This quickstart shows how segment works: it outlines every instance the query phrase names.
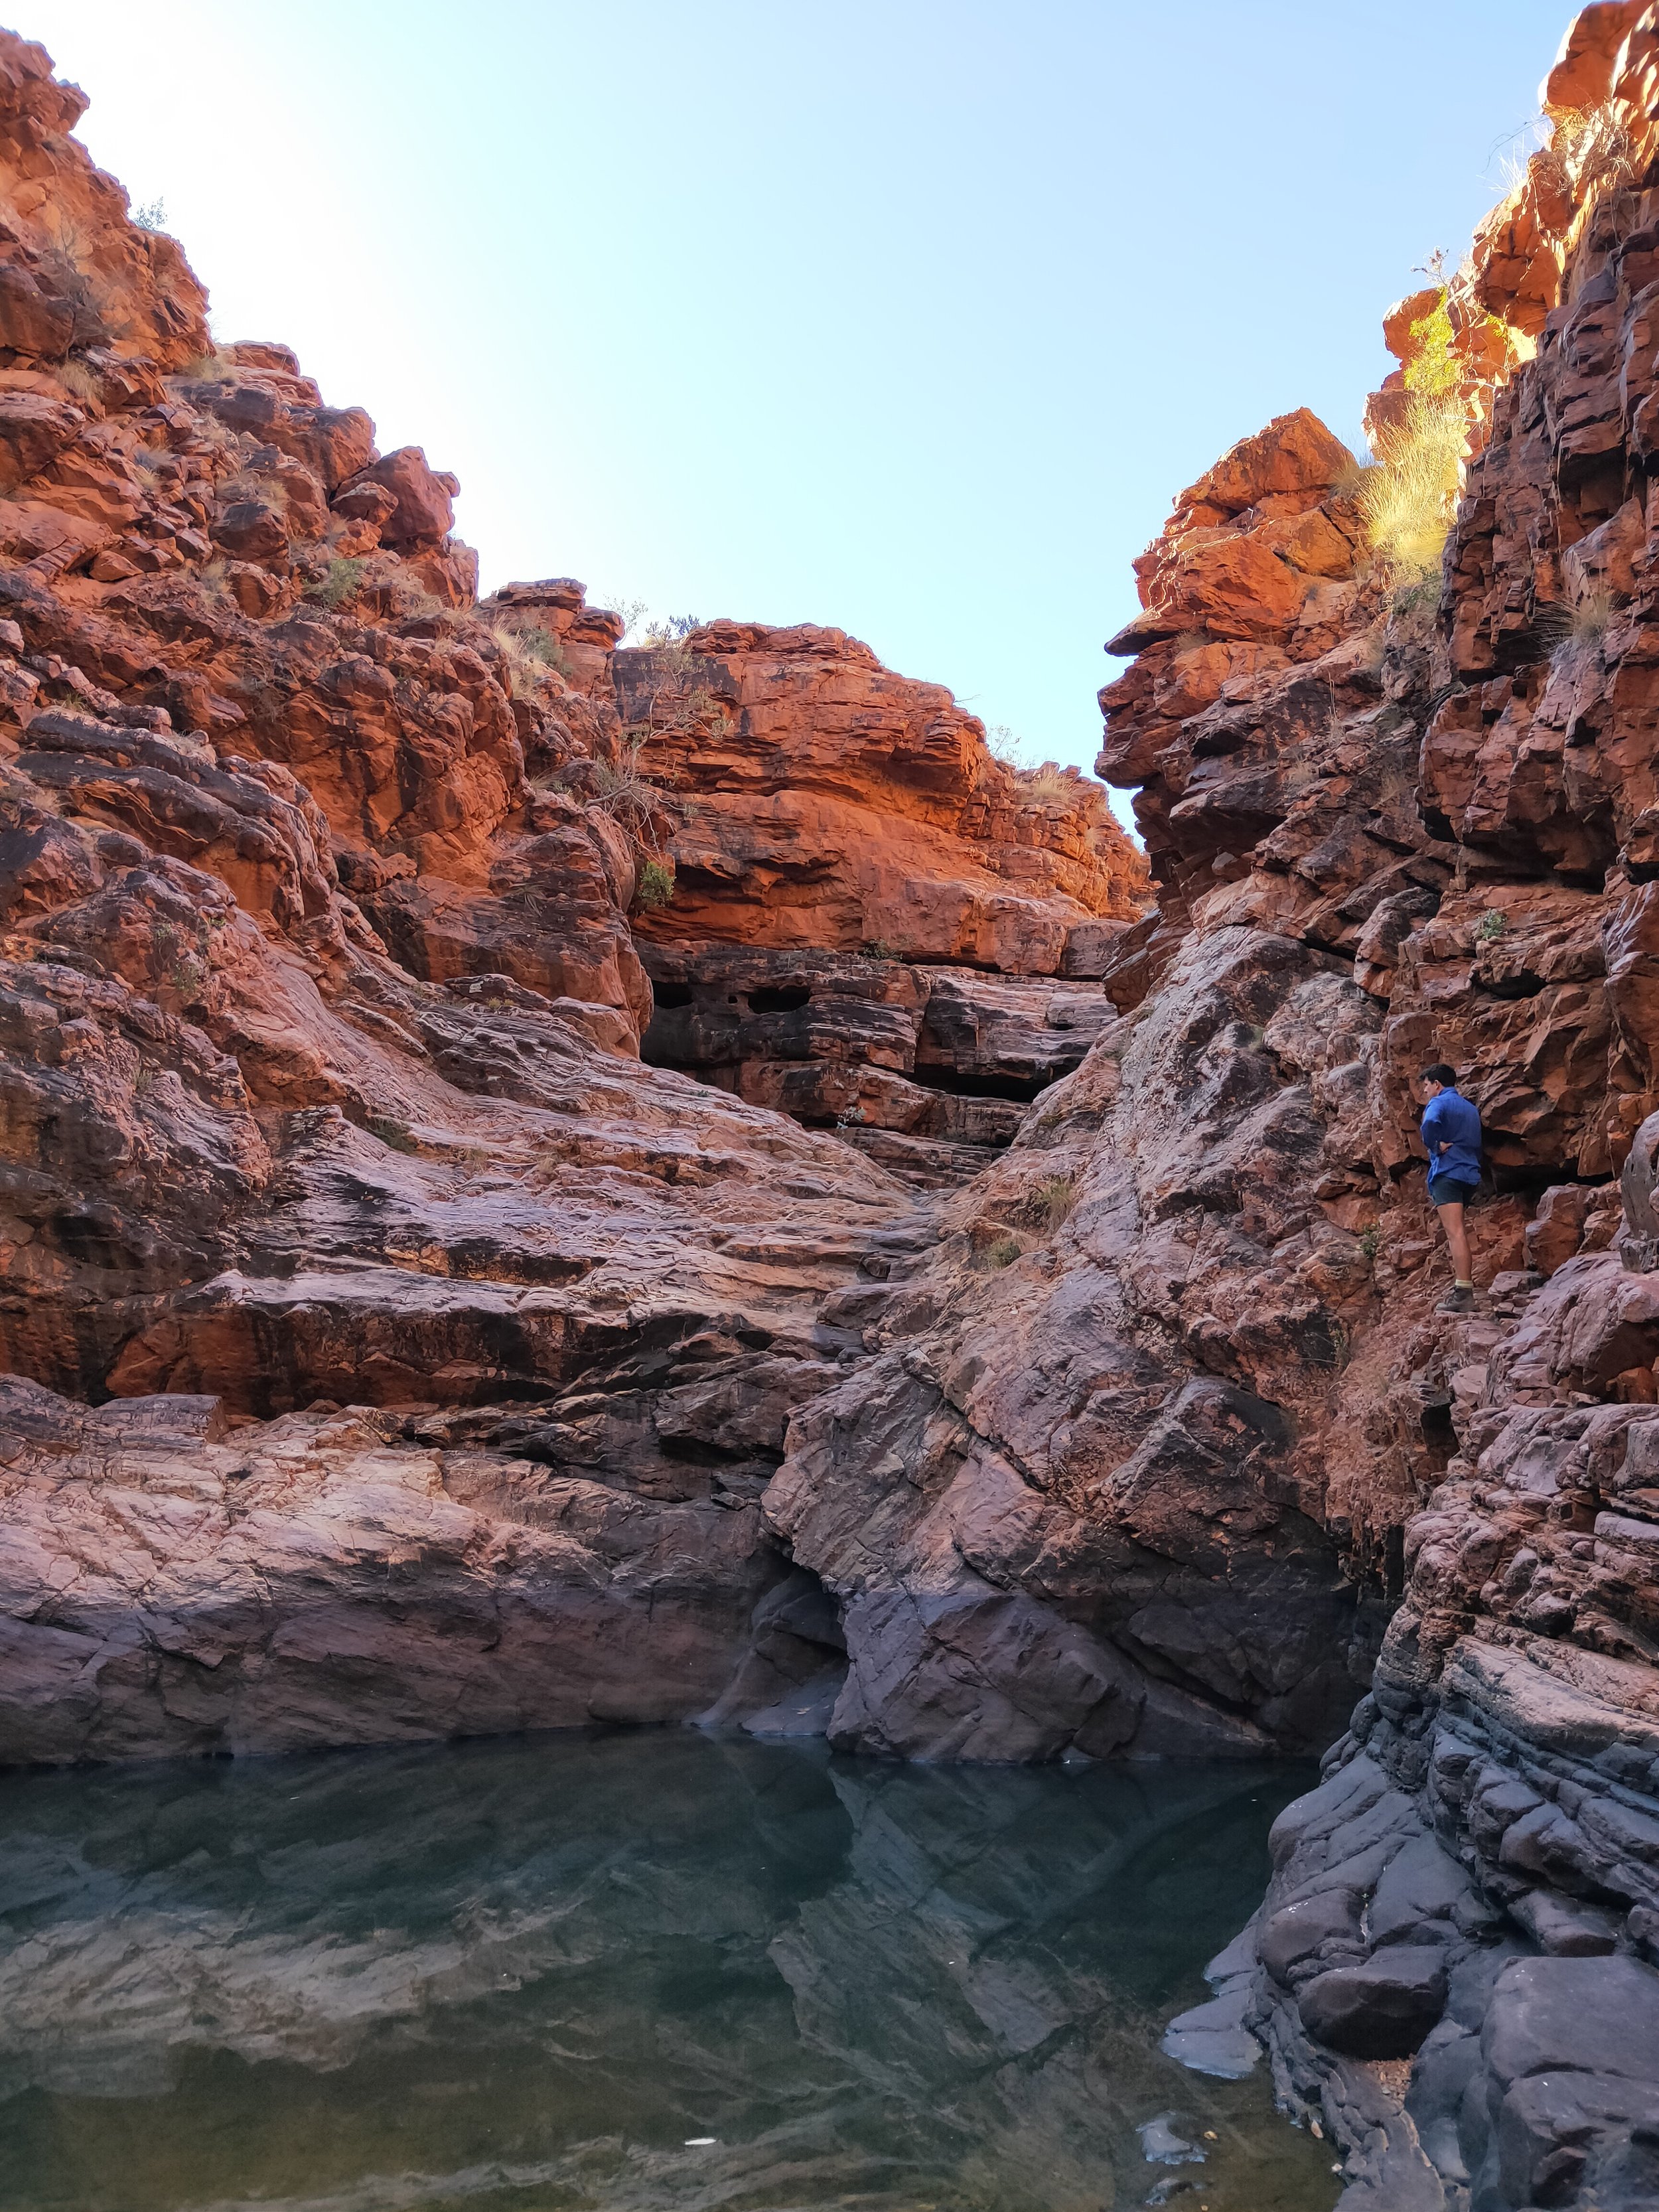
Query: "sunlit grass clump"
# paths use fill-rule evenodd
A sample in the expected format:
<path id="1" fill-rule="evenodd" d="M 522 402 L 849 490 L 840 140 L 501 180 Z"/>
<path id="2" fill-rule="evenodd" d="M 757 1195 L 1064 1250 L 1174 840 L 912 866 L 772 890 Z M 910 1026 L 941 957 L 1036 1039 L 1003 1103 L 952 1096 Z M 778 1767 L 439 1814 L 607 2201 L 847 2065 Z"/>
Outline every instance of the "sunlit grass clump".
<path id="1" fill-rule="evenodd" d="M 1358 490 L 1358 503 L 1372 551 L 1396 584 L 1422 581 L 1437 567 L 1450 526 L 1457 492 L 1459 464 L 1468 431 L 1463 409 L 1454 396 L 1413 395 L 1400 422 L 1377 436 L 1376 465 L 1364 475 Z"/>
<path id="2" fill-rule="evenodd" d="M 1460 369 L 1453 348 L 1454 332 L 1443 290 L 1435 307 L 1410 326 L 1414 349 L 1405 369 L 1406 404 L 1398 421 L 1376 434 L 1375 465 L 1363 474 L 1356 491 L 1357 503 L 1374 556 L 1397 586 L 1421 582 L 1437 568 L 1454 514 L 1468 422 L 1458 392 Z"/>

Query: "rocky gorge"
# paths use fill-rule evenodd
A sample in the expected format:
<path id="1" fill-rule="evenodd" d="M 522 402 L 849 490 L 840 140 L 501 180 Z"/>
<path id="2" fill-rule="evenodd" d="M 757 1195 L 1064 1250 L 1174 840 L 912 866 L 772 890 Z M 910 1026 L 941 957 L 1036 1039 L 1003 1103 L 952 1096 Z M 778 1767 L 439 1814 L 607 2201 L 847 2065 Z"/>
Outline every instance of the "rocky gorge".
<path id="1" fill-rule="evenodd" d="M 1101 775 L 1134 793 L 1143 854 L 1087 778 L 1010 767 L 946 690 L 895 675 L 842 631 L 716 620 L 642 641 L 566 578 L 478 593 L 477 558 L 453 534 L 455 481 L 323 397 L 280 343 L 216 344 L 193 275 L 69 135 L 84 104 L 37 46 L 0 44 L 0 1761 L 26 1764 L 287 1750 L 610 1723 L 692 1723 L 919 1761 L 1326 1755 L 1326 1780 L 1279 1818 L 1273 1890 L 1170 2048 L 1222 2073 L 1266 2045 L 1285 2106 L 1340 2142 L 1351 2209 L 1659 2204 L 1659 9 L 1602 0 L 1573 22 L 1542 93 L 1548 135 L 1459 270 L 1389 311 L 1395 372 L 1369 403 L 1367 469 L 1306 410 L 1279 417 L 1187 489 L 1138 571 L 1143 612 L 1113 641 Z M 1480 1310 L 1449 1318 L 1410 1081 L 1443 1057 L 1482 1108 L 1493 1189 L 1472 1211 Z M 1443 555 L 1389 538 L 1378 501 L 1452 430 L 1456 480 Z"/>

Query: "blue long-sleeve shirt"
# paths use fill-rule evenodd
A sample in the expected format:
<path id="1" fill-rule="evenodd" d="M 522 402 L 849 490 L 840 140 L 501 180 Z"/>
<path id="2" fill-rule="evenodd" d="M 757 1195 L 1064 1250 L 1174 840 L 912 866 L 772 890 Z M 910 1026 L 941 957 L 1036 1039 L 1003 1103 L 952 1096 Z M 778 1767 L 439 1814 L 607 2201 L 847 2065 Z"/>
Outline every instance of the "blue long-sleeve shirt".
<path id="1" fill-rule="evenodd" d="M 1430 1173 L 1478 1183 L 1481 1174 L 1482 1128 L 1479 1109 L 1456 1090 L 1442 1090 L 1427 1105 L 1421 1118 L 1421 1133 L 1428 1152 Z"/>

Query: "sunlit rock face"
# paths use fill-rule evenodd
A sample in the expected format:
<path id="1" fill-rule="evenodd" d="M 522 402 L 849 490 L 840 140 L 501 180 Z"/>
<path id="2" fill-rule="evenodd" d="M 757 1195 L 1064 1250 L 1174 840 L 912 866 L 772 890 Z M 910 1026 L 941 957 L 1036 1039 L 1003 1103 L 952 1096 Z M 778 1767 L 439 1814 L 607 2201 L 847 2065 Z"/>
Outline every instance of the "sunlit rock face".
<path id="1" fill-rule="evenodd" d="M 1652 684 L 1653 11 L 1588 9 L 1546 88 L 1558 128 L 1447 289 L 1403 301 L 1384 325 L 1400 364 L 1368 411 L 1378 440 L 1408 419 L 1437 316 L 1469 452 L 1439 585 L 1401 592 L 1374 562 L 1358 464 L 1305 410 L 1280 416 L 1191 485 L 1139 568 L 1144 611 L 1114 642 L 1102 772 L 1135 792 L 1152 889 L 1088 782 L 1011 772 L 945 691 L 894 674 L 839 630 L 715 622 L 642 649 L 565 577 L 477 599 L 445 472 L 325 398 L 279 344 L 210 349 L 199 287 L 65 134 L 81 101 L 21 40 L 0 55 L 0 1357 L 16 1376 L 0 1408 L 0 1741 L 40 1760 L 405 1738 L 586 1720 L 701 1720 L 911 1759 L 1020 1760 L 1323 1749 L 1371 1685 L 1316 1811 L 1289 1826 L 1269 1911 L 1291 1933 L 1224 1975 L 1226 2002 L 1272 2035 L 1287 2094 L 1320 2093 L 1346 2143 L 1403 2141 L 1354 2068 L 1420 2051 L 1420 2185 L 1504 2204 L 1637 2200 L 1640 2103 L 1540 2118 L 1556 2044 L 1502 2025 L 1581 1984 L 1638 2013 L 1653 1964 L 1656 1315 Z M 1408 1082 L 1428 1058 L 1451 1059 L 1482 1106 L 1496 1189 L 1472 1214 L 1481 1310 L 1448 1322 Z M 1474 2037 L 1483 2086 L 1442 2125 Z"/>
<path id="2" fill-rule="evenodd" d="M 1079 1062 L 1111 1007 L 1097 980 L 1115 942 L 1146 909 L 1146 861 L 1111 817 L 1102 787 L 1071 771 L 1016 769 L 988 750 L 983 726 L 942 689 L 893 676 L 857 640 L 813 627 L 781 630 L 723 621 L 693 629 L 680 644 L 617 654 L 617 697 L 641 738 L 640 765 L 669 795 L 673 898 L 639 917 L 642 954 L 657 993 L 644 1054 L 842 1136 L 913 1185 L 949 1188 L 988 1164 L 1018 1125 L 1014 1108 Z"/>
<path id="3" fill-rule="evenodd" d="M 615 681 L 625 720 L 641 734 L 641 765 L 682 804 L 670 848 L 677 878 L 674 900 L 643 920 L 647 940 L 849 953 L 884 944 L 923 963 L 967 964 L 1012 974 L 1058 975 L 1073 938 L 1079 957 L 1103 921 L 1133 921 L 1144 906 L 1145 861 L 1112 818 L 1101 787 L 1072 771 L 1036 775 L 991 756 L 983 726 L 940 687 L 896 676 L 844 632 L 808 626 L 784 630 L 723 620 L 692 629 L 677 647 L 623 650 L 615 657 Z"/>

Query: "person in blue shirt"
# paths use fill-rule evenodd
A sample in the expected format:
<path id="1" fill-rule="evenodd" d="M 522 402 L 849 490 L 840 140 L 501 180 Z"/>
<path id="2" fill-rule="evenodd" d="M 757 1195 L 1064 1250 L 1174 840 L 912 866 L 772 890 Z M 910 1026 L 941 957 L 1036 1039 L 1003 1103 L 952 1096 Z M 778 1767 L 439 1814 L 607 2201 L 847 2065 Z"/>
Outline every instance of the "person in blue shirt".
<path id="1" fill-rule="evenodd" d="M 1444 1231 L 1454 1268 L 1454 1285 L 1437 1310 L 1449 1312 L 1472 1311 L 1474 1301 L 1470 1250 L 1464 1219 L 1464 1207 L 1478 1191 L 1481 1172 L 1482 1128 L 1479 1109 L 1458 1091 L 1455 1070 L 1443 1062 L 1425 1066 L 1418 1079 L 1425 1103 L 1419 1127 L 1428 1156 L 1428 1194 Z"/>

